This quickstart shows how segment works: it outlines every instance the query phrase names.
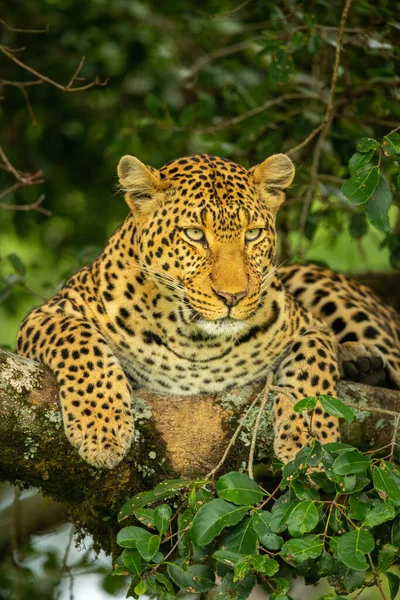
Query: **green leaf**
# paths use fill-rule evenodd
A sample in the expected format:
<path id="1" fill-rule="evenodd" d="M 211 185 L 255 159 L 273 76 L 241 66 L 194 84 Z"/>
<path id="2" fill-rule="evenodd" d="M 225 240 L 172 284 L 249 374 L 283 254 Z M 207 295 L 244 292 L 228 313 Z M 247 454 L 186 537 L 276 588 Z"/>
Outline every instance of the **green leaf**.
<path id="1" fill-rule="evenodd" d="M 190 487 L 193 483 L 191 480 L 178 479 L 174 480 L 167 480 L 159 484 L 151 491 L 142 492 L 131 498 L 124 504 L 119 514 L 118 519 L 120 521 L 134 514 L 135 510 L 142 508 L 146 505 L 178 494 L 181 489 L 186 487 Z"/>
<path id="2" fill-rule="evenodd" d="M 399 190 L 400 192 L 400 172 L 397 176 L 396 180 L 396 184 L 397 190 Z"/>
<path id="3" fill-rule="evenodd" d="M 322 576 L 330 575 L 334 570 L 334 560 L 332 555 L 325 550 L 324 550 L 321 555 L 317 562 L 318 572 L 319 575 Z"/>
<path id="4" fill-rule="evenodd" d="M 315 397 L 307 397 L 309 398 L 304 398 L 296 403 L 293 407 L 293 411 L 300 413 L 306 410 L 313 410 L 316 406 L 317 402 L 317 398 Z"/>
<path id="5" fill-rule="evenodd" d="M 280 550 L 283 544 L 283 539 L 279 536 L 272 532 L 269 526 L 271 515 L 268 511 L 258 511 L 260 512 L 255 512 L 252 518 L 252 524 L 254 529 L 258 535 L 260 541 L 263 546 L 269 550 Z"/>
<path id="6" fill-rule="evenodd" d="M 181 556 L 184 557 L 188 556 L 190 553 L 190 547 L 191 543 L 189 529 L 180 537 L 178 544 L 178 551 Z M 189 507 L 182 513 L 178 514 L 178 530 L 181 531 L 187 528 L 191 523 L 194 517 L 194 513 Z"/>
<path id="7" fill-rule="evenodd" d="M 358 451 L 354 450 L 339 455 L 337 459 L 333 462 L 332 468 L 333 472 L 338 475 L 346 475 L 365 472 L 370 465 L 371 459 L 367 456 L 365 456 Z"/>
<path id="8" fill-rule="evenodd" d="M 148 561 L 151 560 L 158 551 L 160 544 L 160 538 L 158 535 L 154 535 L 144 529 L 134 526 L 130 526 L 119 531 L 117 537 L 117 543 L 124 548 L 136 548 L 144 559 Z"/>
<path id="9" fill-rule="evenodd" d="M 375 190 L 380 180 L 380 171 L 379 167 L 375 166 L 367 171 L 359 175 L 350 178 L 342 185 L 341 190 L 349 203 L 356 205 L 364 204 L 371 196 Z"/>
<path id="10" fill-rule="evenodd" d="M 154 522 L 154 510 L 149 508 L 147 509 L 142 508 L 134 511 L 134 515 L 141 523 L 147 527 L 153 528 L 155 527 Z"/>
<path id="11" fill-rule="evenodd" d="M 169 578 L 167 577 L 163 574 L 159 572 L 156 572 L 155 575 L 156 580 L 160 583 L 163 584 L 166 589 L 169 593 L 174 595 L 175 593 L 174 588 Z"/>
<path id="12" fill-rule="evenodd" d="M 279 564 L 276 560 L 269 557 L 265 555 L 261 555 L 256 555 L 250 556 L 246 558 L 250 563 L 254 571 L 261 573 L 267 577 L 271 577 L 276 574 L 279 570 Z"/>
<path id="13" fill-rule="evenodd" d="M 349 226 L 350 235 L 355 239 L 361 239 L 368 231 L 368 225 L 366 215 L 363 211 L 362 213 L 352 213 Z"/>
<path id="14" fill-rule="evenodd" d="M 230 551 L 231 550 L 217 550 L 212 554 L 212 558 L 213 558 L 217 561 L 229 566 L 232 567 L 239 562 L 243 561 L 246 557 L 246 555 Z"/>
<path id="15" fill-rule="evenodd" d="M 368 568 L 368 564 L 365 558 L 365 554 L 369 553 L 374 549 L 375 545 L 374 539 L 370 533 L 361 529 L 357 529 L 349 532 L 337 539 L 337 551 L 339 556 L 343 563 L 352 569 L 357 570 L 365 570 Z"/>
<path id="16" fill-rule="evenodd" d="M 256 583 L 256 576 L 252 574 L 247 576 L 243 581 L 234 581 L 234 576 L 232 571 L 229 571 L 224 577 L 217 593 L 217 600 L 238 600 L 247 600 Z"/>
<path id="17" fill-rule="evenodd" d="M 313 501 L 302 501 L 290 513 L 288 520 L 288 529 L 291 536 L 298 537 L 313 530 L 319 522 L 319 513 Z"/>
<path id="18" fill-rule="evenodd" d="M 354 413 L 352 409 L 344 404 L 341 400 L 328 395 L 321 395 L 319 398 L 322 407 L 329 415 L 334 416 L 341 417 L 345 419 L 346 423 L 351 423 L 354 419 Z"/>
<path id="19" fill-rule="evenodd" d="M 366 516 L 364 521 L 363 526 L 370 527 L 376 526 L 388 521 L 394 519 L 396 515 L 395 509 L 393 505 L 388 503 L 381 503 L 370 510 Z"/>
<path id="20" fill-rule="evenodd" d="M 395 561 L 398 550 L 399 549 L 391 544 L 384 544 L 384 546 L 379 550 L 378 555 L 378 569 L 382 571 L 382 572 L 386 572 L 389 568 L 391 564 Z"/>
<path id="21" fill-rule="evenodd" d="M 357 520 L 363 520 L 370 509 L 371 505 L 367 495 L 363 492 L 351 494 L 349 499 L 350 507 L 349 518 Z"/>
<path id="22" fill-rule="evenodd" d="M 6 300 L 10 294 L 12 288 L 9 286 L 4 287 L 0 288 L 0 303 Z"/>
<path id="23" fill-rule="evenodd" d="M 128 570 L 135 575 L 140 576 L 143 570 L 142 565 L 142 560 L 140 555 L 136 549 L 126 548 L 123 552 L 121 556 L 123 563 Z"/>
<path id="24" fill-rule="evenodd" d="M 283 50 L 279 50 L 273 57 L 273 59 L 268 69 L 268 76 L 271 82 L 278 84 L 282 84 L 287 82 L 289 77 L 292 72 L 293 68 L 293 60 L 290 54 Z"/>
<path id="25" fill-rule="evenodd" d="M 146 592 L 147 588 L 144 582 L 142 581 L 141 581 L 135 586 L 134 591 L 138 596 L 140 596 L 142 595 Z"/>
<path id="26" fill-rule="evenodd" d="M 179 588 L 191 592 L 205 592 L 215 587 L 215 576 L 213 571 L 210 567 L 203 565 L 191 565 L 188 569 L 184 569 L 182 559 L 178 559 L 180 560 L 173 563 L 168 563 L 167 570 L 169 576 L 176 584 Z"/>
<path id="27" fill-rule="evenodd" d="M 273 533 L 278 533 L 282 532 L 286 530 L 289 517 L 291 512 L 300 502 L 296 499 L 292 499 L 287 502 L 283 503 L 277 508 L 272 511 L 271 515 L 270 524 L 270 528 Z"/>
<path id="28" fill-rule="evenodd" d="M 348 165 L 351 176 L 357 175 L 371 160 L 374 155 L 375 151 L 372 149 L 366 153 L 356 152 L 353 154 L 348 163 Z"/>
<path id="29" fill-rule="evenodd" d="M 319 442 L 313 440 L 310 446 L 307 446 L 301 449 L 296 456 L 294 462 L 297 467 L 303 469 L 310 467 L 316 466 L 320 463 L 322 455 L 322 448 Z"/>
<path id="30" fill-rule="evenodd" d="M 165 533 L 168 530 L 172 513 L 171 508 L 166 504 L 162 504 L 155 509 L 154 514 L 154 523 L 157 529 L 161 535 Z"/>
<path id="31" fill-rule="evenodd" d="M 400 581 L 399 577 L 395 574 L 389 571 L 388 570 L 385 574 L 388 580 L 391 600 L 395 600 L 399 590 Z"/>
<path id="32" fill-rule="evenodd" d="M 394 522 L 392 527 L 391 534 L 391 538 L 392 544 L 400 549 L 400 516 L 398 516 Z"/>
<path id="33" fill-rule="evenodd" d="M 347 452 L 349 450 L 354 450 L 355 448 L 351 445 L 340 442 L 332 442 L 323 445 L 323 449 L 328 452 L 332 452 L 339 453 Z"/>
<path id="34" fill-rule="evenodd" d="M 196 104 L 192 104 L 190 105 L 185 107 L 180 113 L 179 117 L 179 121 L 180 125 L 185 126 L 186 126 L 190 125 L 193 121 L 195 117 L 196 111 Z"/>
<path id="35" fill-rule="evenodd" d="M 280 577 L 276 578 L 273 578 L 272 581 L 276 590 L 276 594 L 280 595 L 285 594 L 290 590 L 290 582 L 285 578 Z"/>
<path id="36" fill-rule="evenodd" d="M 381 144 L 374 139 L 372 138 L 362 138 L 357 142 L 356 147 L 359 152 L 366 153 L 370 151 L 371 150 L 376 150 L 381 147 Z"/>
<path id="37" fill-rule="evenodd" d="M 116 558 L 113 562 L 113 570 L 111 574 L 113 576 L 127 576 L 129 573 L 129 571 L 125 565 L 122 559 L 122 554 Z"/>
<path id="38" fill-rule="evenodd" d="M 265 494 L 258 484 L 244 473 L 236 472 L 230 472 L 219 478 L 216 485 L 217 493 L 219 497 L 239 505 L 247 505 L 255 504 L 264 498 Z"/>
<path id="39" fill-rule="evenodd" d="M 20 257 L 14 253 L 12 253 L 6 256 L 6 257 L 12 265 L 15 271 L 20 275 L 24 277 L 26 274 L 26 268 Z"/>
<path id="40" fill-rule="evenodd" d="M 380 181 L 373 194 L 368 200 L 366 204 L 366 215 L 370 223 L 377 229 L 382 232 L 387 233 L 390 229 L 390 224 L 388 214 L 389 209 L 393 199 L 391 188 L 383 177 L 381 177 Z"/>
<path id="41" fill-rule="evenodd" d="M 310 558 L 315 559 L 322 553 L 324 546 L 320 536 L 307 535 L 303 537 L 291 539 L 284 544 L 280 553 L 281 556 L 288 562 L 298 564 Z"/>
<path id="42" fill-rule="evenodd" d="M 382 468 L 374 467 L 373 472 L 373 481 L 375 489 L 379 492 L 379 496 L 383 499 L 390 499 L 397 507 L 400 506 L 400 478 L 396 477 L 393 473 L 389 471 L 385 464 L 382 461 Z"/>
<path id="43" fill-rule="evenodd" d="M 400 154 L 400 133 L 395 132 L 383 137 L 383 148 L 384 154 L 388 157 L 394 157 L 398 154 Z"/>
<path id="44" fill-rule="evenodd" d="M 309 482 L 302 482 L 298 480 L 292 480 L 292 488 L 296 495 L 300 500 L 320 500 L 320 496 L 318 492 L 315 488 L 310 486 Z"/>
<path id="45" fill-rule="evenodd" d="M 190 534 L 193 541 L 196 545 L 201 546 L 208 544 L 218 535 L 219 535 L 224 527 L 236 525 L 245 516 L 249 509 L 249 506 L 237 506 L 220 498 L 213 500 L 202 507 L 195 516 L 191 527 Z"/>
<path id="46" fill-rule="evenodd" d="M 163 114 L 163 109 L 162 104 L 157 96 L 151 93 L 149 93 L 145 98 L 145 103 L 146 107 L 150 112 L 156 116 L 162 116 Z"/>
<path id="47" fill-rule="evenodd" d="M 222 538 L 218 548 L 225 549 L 235 552 L 245 554 L 255 554 L 257 546 L 257 535 L 252 525 L 253 521 L 252 518 L 247 518 L 229 530 Z"/>

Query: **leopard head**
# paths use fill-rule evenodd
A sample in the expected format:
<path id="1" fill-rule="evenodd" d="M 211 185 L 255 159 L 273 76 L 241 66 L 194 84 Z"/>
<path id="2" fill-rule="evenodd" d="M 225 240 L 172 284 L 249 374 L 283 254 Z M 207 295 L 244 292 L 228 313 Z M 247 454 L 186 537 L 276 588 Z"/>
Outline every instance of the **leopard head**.
<path id="1" fill-rule="evenodd" d="M 157 287 L 164 286 L 174 291 L 188 320 L 210 335 L 237 332 L 246 328 L 265 297 L 268 279 L 273 271 L 276 248 L 275 216 L 285 197 L 285 191 L 294 178 L 294 166 L 286 155 L 277 153 L 260 164 L 248 170 L 230 161 L 207 155 L 197 155 L 172 161 L 159 170 L 146 166 L 133 156 L 123 156 L 118 167 L 119 179 L 135 223 L 135 254 L 144 270 Z"/>

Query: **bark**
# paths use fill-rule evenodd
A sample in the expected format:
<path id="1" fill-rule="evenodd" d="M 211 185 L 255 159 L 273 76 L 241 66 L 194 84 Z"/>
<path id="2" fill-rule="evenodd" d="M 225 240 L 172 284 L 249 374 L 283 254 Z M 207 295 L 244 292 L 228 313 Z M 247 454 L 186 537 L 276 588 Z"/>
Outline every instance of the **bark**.
<path id="1" fill-rule="evenodd" d="M 134 408 L 136 423 L 136 440 L 124 461 L 114 471 L 98 470 L 85 463 L 69 443 L 64 434 L 58 400 L 58 388 L 53 374 L 43 365 L 0 350 L 0 481 L 8 481 L 21 487 L 39 487 L 43 494 L 65 504 L 73 520 L 94 537 L 95 541 L 107 552 L 113 550 L 117 512 L 126 499 L 136 493 L 150 488 L 160 480 L 181 476 L 191 478 L 202 477 L 218 463 L 245 409 L 260 391 L 259 387 L 249 387 L 216 396 L 199 395 L 187 397 L 165 396 L 135 391 Z M 357 421 L 342 428 L 343 439 L 364 450 L 384 446 L 392 440 L 395 420 L 400 401 L 400 392 L 342 381 L 339 386 L 339 396 L 346 402 L 357 407 Z M 253 424 L 257 415 L 257 405 L 250 413 L 243 430 L 224 465 L 224 470 L 238 468 L 243 461 L 247 461 Z M 269 410 L 262 417 L 256 456 L 263 463 L 262 472 L 271 465 L 273 433 Z"/>

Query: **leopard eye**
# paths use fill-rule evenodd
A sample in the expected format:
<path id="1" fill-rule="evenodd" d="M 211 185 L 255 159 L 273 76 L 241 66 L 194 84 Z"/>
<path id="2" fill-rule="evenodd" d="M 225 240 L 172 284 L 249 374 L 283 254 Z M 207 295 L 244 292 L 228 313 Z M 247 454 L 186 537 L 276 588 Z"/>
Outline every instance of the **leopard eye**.
<path id="1" fill-rule="evenodd" d="M 200 242 L 206 241 L 205 240 L 205 235 L 203 231 L 199 228 L 189 228 L 184 230 L 186 235 L 191 241 Z"/>
<path id="2" fill-rule="evenodd" d="M 260 237 L 263 230 L 260 228 L 249 229 L 245 234 L 245 237 L 246 241 L 254 241 L 258 239 Z"/>

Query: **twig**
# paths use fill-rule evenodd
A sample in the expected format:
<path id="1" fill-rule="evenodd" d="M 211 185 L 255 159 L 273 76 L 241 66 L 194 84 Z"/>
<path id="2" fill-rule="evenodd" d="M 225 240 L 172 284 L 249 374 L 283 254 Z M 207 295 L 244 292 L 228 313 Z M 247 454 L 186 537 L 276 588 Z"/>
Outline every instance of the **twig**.
<path id="1" fill-rule="evenodd" d="M 25 88 L 29 85 L 34 85 L 41 84 L 44 82 L 39 80 L 35 82 L 28 82 L 25 84 L 22 82 L 15 82 L 4 80 L 0 80 L 0 85 L 7 85 L 15 87 L 19 89 L 23 95 L 25 100 L 30 117 L 33 125 L 36 125 L 37 122 L 34 114 L 32 106 L 30 101 L 29 96 Z"/>
<path id="2" fill-rule="evenodd" d="M 380 593 L 383 600 L 386 600 L 386 597 L 384 591 L 383 591 L 380 579 L 377 573 L 371 557 L 370 553 L 368 553 L 368 557 L 371 568 L 375 581 Z"/>
<path id="3" fill-rule="evenodd" d="M 44 30 L 27 29 L 15 28 L 7 23 L 6 21 L 0 18 L 0 23 L 4 26 L 10 31 L 20 33 L 35 33 L 33 34 L 47 33 L 48 31 L 48 24 Z"/>
<path id="4" fill-rule="evenodd" d="M 287 153 L 289 155 L 293 154 L 306 145 L 320 132 L 329 128 L 334 110 L 334 104 L 333 104 L 335 89 L 338 75 L 344 30 L 352 0 L 346 0 L 343 10 L 339 27 L 336 45 L 335 59 L 331 81 L 329 95 L 325 114 L 320 125 L 313 130 L 300 144 L 290 149 Z"/>
<path id="5" fill-rule="evenodd" d="M 234 14 L 239 11 L 251 2 L 253 1 L 251 0 L 245 0 L 245 1 L 240 4 L 240 5 L 228 12 L 222 14 L 218 14 L 210 16 L 209 19 L 212 20 L 220 19 L 224 18 L 228 18 Z"/>
<path id="6" fill-rule="evenodd" d="M 71 88 L 74 82 L 77 78 L 82 68 L 85 61 L 85 56 L 82 56 L 82 57 L 78 66 L 75 72 L 71 78 L 69 82 L 66 87 L 67 88 Z"/>
<path id="7" fill-rule="evenodd" d="M 252 46 L 254 42 L 252 39 L 252 41 L 246 40 L 216 50 L 199 58 L 192 66 L 185 75 L 184 79 L 186 80 L 194 78 L 201 69 L 208 64 L 216 59 L 231 55 L 246 49 Z"/>
<path id="8" fill-rule="evenodd" d="M 205 479 L 211 479 L 224 463 L 232 447 L 235 443 L 238 436 L 250 412 L 258 402 L 260 398 L 261 394 L 257 394 L 255 398 L 244 414 L 240 421 L 238 426 L 229 442 L 223 455 L 221 459 L 217 465 L 205 476 Z"/>
<path id="9" fill-rule="evenodd" d="M 227 119 L 216 125 L 203 128 L 194 129 L 194 133 L 207 134 L 217 132 L 237 124 L 249 118 L 261 113 L 270 108 L 276 105 L 278 105 L 288 100 L 309 99 L 315 96 L 308 96 L 304 94 L 296 93 L 288 93 L 266 102 L 246 112 L 229 119 Z M 186 131 L 187 127 L 173 127 L 172 131 Z"/>
<path id="10" fill-rule="evenodd" d="M 4 163 L 7 168 L 8 171 L 12 173 L 17 180 L 22 183 L 25 183 L 28 179 L 21 176 L 21 175 L 15 168 L 11 163 L 3 150 L 1 146 L 0 147 L 0 156 Z"/>
<path id="11" fill-rule="evenodd" d="M 52 216 L 52 212 L 40 206 L 46 197 L 43 193 L 35 202 L 31 204 L 19 205 L 11 205 L 3 203 L 0 203 L 0 208 L 2 209 L 22 211 L 28 211 L 35 210 L 47 216 Z M 22 187 L 18 184 L 15 184 L 15 186 L 11 186 L 15 189 Z M 42 182 L 35 182 L 37 183 L 43 183 Z M 0 193 L 0 198 L 2 195 Z M 10 190 L 10 188 L 7 189 Z"/>
<path id="12" fill-rule="evenodd" d="M 248 473 L 250 478 L 254 480 L 253 467 L 254 457 L 256 441 L 261 419 L 265 409 L 265 407 L 269 399 L 270 386 L 271 386 L 273 378 L 273 374 L 270 372 L 268 375 L 262 394 L 263 396 L 254 426 L 251 442 L 249 454 L 248 465 Z"/>
<path id="13" fill-rule="evenodd" d="M 303 252 L 303 243 L 304 241 L 303 236 L 311 203 L 313 198 L 314 192 L 318 178 L 318 168 L 323 144 L 325 140 L 333 117 L 330 114 L 328 120 L 321 124 L 321 132 L 318 139 L 313 153 L 313 157 L 311 169 L 311 180 L 307 188 L 300 220 L 299 229 L 299 236 L 297 252 L 298 257 L 303 260 L 304 259 Z"/>
<path id="14" fill-rule="evenodd" d="M 394 429 L 390 445 L 391 447 L 389 458 L 390 462 L 393 462 L 394 458 L 394 452 L 395 446 L 397 446 L 396 440 L 399 424 L 400 418 L 400 414 L 398 414 L 395 419 L 394 424 Z"/>
<path id="15" fill-rule="evenodd" d="M 108 81 L 108 77 L 106 80 L 102 81 L 96 76 L 94 80 L 88 84 L 83 86 L 75 87 L 71 87 L 74 80 L 74 78 L 70 81 L 67 86 L 64 86 L 42 74 L 18 59 L 19 58 L 15 57 L 9 49 L 2 45 L 0 45 L 0 51 L 11 60 L 25 70 L 31 73 L 43 81 L 51 85 L 64 92 L 73 92 L 82 91 L 98 85 L 103 86 L 107 85 Z M 74 76 L 78 73 L 81 67 L 82 59 L 77 69 Z"/>
<path id="16" fill-rule="evenodd" d="M 297 253 L 300 258 L 303 259 L 303 236 L 308 215 L 317 181 L 319 163 L 323 145 L 332 121 L 334 114 L 334 96 L 338 75 L 344 30 L 352 0 L 346 0 L 341 17 L 336 46 L 335 58 L 328 100 L 325 114 L 319 128 L 315 129 L 312 136 L 308 135 L 307 143 L 319 133 L 319 137 L 316 146 L 314 150 L 311 171 L 311 180 L 307 189 L 300 221 L 299 230 L 299 239 Z"/>

